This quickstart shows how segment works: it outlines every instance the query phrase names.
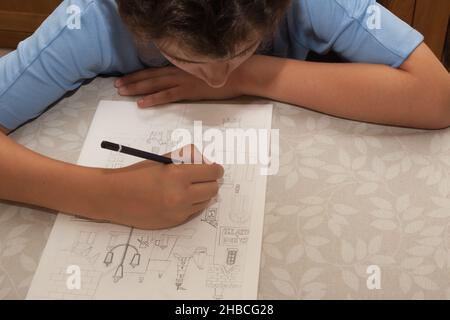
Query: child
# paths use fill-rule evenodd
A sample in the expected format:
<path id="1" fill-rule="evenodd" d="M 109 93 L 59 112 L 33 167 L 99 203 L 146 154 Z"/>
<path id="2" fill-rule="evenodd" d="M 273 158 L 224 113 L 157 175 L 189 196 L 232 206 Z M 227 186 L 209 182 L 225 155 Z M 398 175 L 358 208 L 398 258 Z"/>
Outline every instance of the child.
<path id="1" fill-rule="evenodd" d="M 34 35 L 20 44 L 17 50 L 0 60 L 0 129 L 6 133 L 40 114 L 53 102 L 69 91 L 78 88 L 85 80 L 101 74 L 125 76 L 115 82 L 120 94 L 130 96 L 139 95 L 138 106 L 144 108 L 184 100 L 221 99 L 247 95 L 259 96 L 307 107 L 333 115 L 363 121 L 428 129 L 450 127 L 450 76 L 424 43 L 421 35 L 372 0 L 68 0 L 63 2 Z M 223 175 L 223 169 L 218 165 L 163 166 L 148 161 L 118 170 L 86 168 L 52 160 L 23 148 L 4 135 L 0 133 L 0 198 L 33 204 L 96 219 L 102 219 L 146 229 L 164 228 L 182 223 L 205 207 L 218 190 L 217 180 Z M 310 50 L 322 54 L 333 51 L 343 59 L 354 63 L 321 64 L 303 61 Z"/>

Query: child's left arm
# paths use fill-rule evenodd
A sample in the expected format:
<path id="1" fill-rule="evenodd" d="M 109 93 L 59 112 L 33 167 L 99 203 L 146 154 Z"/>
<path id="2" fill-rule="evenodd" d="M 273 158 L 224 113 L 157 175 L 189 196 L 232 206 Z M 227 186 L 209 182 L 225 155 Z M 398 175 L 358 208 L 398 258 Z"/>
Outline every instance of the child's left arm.
<path id="1" fill-rule="evenodd" d="M 333 64 L 315 63 L 260 56 L 250 60 L 239 70 L 242 85 L 246 94 L 262 96 L 302 106 L 306 106 L 318 111 L 337 116 L 361 121 L 427 129 L 442 129 L 450 126 L 450 75 L 426 45 L 422 43 L 398 69 L 383 65 L 359 64 Z"/>
<path id="2" fill-rule="evenodd" d="M 335 116 L 368 122 L 426 129 L 442 129 L 450 126 L 450 75 L 441 64 L 426 45 L 422 43 L 398 69 L 379 64 L 349 63 L 317 63 L 263 56 L 253 56 L 233 73 L 227 85 L 219 89 L 212 89 L 202 81 L 183 71 L 172 67 L 158 70 L 152 69 L 144 70 L 123 78 L 124 86 L 120 89 L 123 95 L 148 95 L 141 100 L 140 107 L 149 107 L 184 100 L 226 99 L 243 95 L 258 96 L 306 107 Z M 170 82 L 166 89 L 159 79 Z"/>

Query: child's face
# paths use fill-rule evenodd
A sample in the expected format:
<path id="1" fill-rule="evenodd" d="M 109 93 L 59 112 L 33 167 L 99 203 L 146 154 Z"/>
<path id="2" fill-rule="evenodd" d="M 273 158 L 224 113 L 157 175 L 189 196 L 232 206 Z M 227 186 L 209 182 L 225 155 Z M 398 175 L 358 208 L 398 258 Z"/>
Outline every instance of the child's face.
<path id="1" fill-rule="evenodd" d="M 156 43 L 161 52 L 172 64 L 185 71 L 206 82 L 210 87 L 217 88 L 223 87 L 226 83 L 231 73 L 254 54 L 261 42 L 261 40 L 256 40 L 256 41 L 246 43 L 240 46 L 235 56 L 224 59 L 215 59 L 191 53 L 187 50 L 184 50 L 174 42 L 164 42 L 162 46 Z"/>

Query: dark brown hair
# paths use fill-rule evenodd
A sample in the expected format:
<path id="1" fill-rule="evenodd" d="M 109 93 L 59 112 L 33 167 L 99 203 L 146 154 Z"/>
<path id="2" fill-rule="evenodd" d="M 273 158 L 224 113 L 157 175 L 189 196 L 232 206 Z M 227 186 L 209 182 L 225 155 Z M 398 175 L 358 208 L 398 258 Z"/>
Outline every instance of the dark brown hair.
<path id="1" fill-rule="evenodd" d="M 262 37 L 274 32 L 280 19 L 284 14 L 291 0 L 117 0 L 121 17 L 134 34 L 143 40 L 153 40 L 174 39 L 193 52 L 217 58 L 227 57 L 236 53 L 237 46 L 253 38 L 258 35 Z"/>

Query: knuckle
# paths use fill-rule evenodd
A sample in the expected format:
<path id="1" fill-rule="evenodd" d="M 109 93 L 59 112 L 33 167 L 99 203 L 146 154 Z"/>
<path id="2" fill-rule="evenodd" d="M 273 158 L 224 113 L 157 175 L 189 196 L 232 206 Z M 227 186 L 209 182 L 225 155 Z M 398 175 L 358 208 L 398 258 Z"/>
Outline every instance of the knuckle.
<path id="1" fill-rule="evenodd" d="M 125 87 L 127 88 L 125 88 L 128 93 L 137 92 L 135 91 L 139 90 L 138 84 L 134 83 L 132 84 L 130 84 Z"/>
<path id="2" fill-rule="evenodd" d="M 156 77 L 158 78 L 153 78 L 149 80 L 149 82 L 155 89 L 158 88 L 163 88 L 166 83 L 165 80 L 165 78 L 161 77 Z"/>

